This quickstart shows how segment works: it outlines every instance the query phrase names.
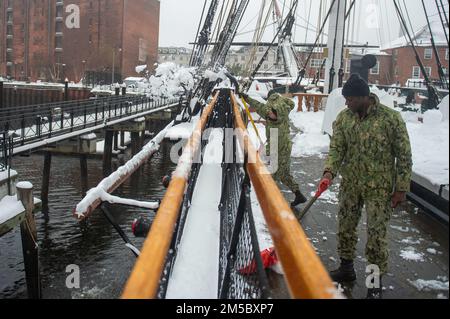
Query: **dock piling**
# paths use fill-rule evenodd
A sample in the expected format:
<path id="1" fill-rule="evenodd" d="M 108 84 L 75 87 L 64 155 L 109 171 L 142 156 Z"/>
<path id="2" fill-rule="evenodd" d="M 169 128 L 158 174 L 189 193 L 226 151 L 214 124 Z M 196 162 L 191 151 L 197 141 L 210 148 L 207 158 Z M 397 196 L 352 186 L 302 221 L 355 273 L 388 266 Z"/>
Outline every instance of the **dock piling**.
<path id="1" fill-rule="evenodd" d="M 17 197 L 22 203 L 26 210 L 25 217 L 20 226 L 21 230 L 22 246 L 27 287 L 28 297 L 31 299 L 41 299 L 41 286 L 39 268 L 37 237 L 37 233 L 35 220 L 33 212 L 34 208 L 33 187 L 30 183 L 18 183 L 16 187 L 17 189 Z"/>

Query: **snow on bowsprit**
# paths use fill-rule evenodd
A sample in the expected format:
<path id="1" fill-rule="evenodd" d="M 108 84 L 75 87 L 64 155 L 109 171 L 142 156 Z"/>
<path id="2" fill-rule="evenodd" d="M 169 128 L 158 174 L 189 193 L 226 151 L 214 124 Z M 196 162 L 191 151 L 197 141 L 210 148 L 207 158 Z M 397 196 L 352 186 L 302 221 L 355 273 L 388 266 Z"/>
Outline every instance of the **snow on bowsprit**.
<path id="1" fill-rule="evenodd" d="M 131 174 L 135 171 L 151 156 L 158 151 L 167 131 L 173 126 L 173 122 L 172 122 L 154 138 L 147 144 L 144 147 L 141 152 L 140 152 L 124 165 L 119 168 L 112 174 L 106 178 L 96 187 L 90 190 L 82 201 L 76 206 L 74 214 L 79 218 L 84 218 L 87 213 L 91 213 L 90 209 L 92 209 L 91 205 L 93 205 L 96 201 L 101 200 L 103 195 L 111 192 L 113 187 L 122 179 Z"/>
<path id="2" fill-rule="evenodd" d="M 223 131 L 219 129 L 213 131 L 206 146 L 204 163 L 200 169 L 181 242 L 178 251 L 176 262 L 169 283 L 167 294 L 168 299 L 196 299 L 200 298 L 213 299 L 217 297 L 217 286 L 212 284 L 218 282 L 219 241 L 220 225 L 220 213 L 218 209 L 221 193 L 222 177 Z"/>

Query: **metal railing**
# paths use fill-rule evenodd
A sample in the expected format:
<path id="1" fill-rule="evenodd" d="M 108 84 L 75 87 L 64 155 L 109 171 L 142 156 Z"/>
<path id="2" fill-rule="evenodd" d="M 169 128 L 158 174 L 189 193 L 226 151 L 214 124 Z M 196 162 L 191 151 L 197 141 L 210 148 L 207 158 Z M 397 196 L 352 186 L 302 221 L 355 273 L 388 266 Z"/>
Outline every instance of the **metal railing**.
<path id="1" fill-rule="evenodd" d="M 229 164 L 224 152 L 222 180 L 222 193 L 219 207 L 221 219 L 220 232 L 219 288 L 219 299 L 266 299 L 270 297 L 269 285 L 260 252 L 250 198 L 251 188 L 250 179 L 245 164 L 247 160 L 242 163 L 238 163 L 236 150 L 237 144 L 236 136 L 233 134 L 233 161 Z M 219 105 L 222 109 L 223 116 L 226 117 L 226 128 L 234 128 L 234 114 L 229 91 L 225 91 L 223 97 L 219 101 Z M 228 143 L 225 136 L 224 144 Z"/>
<path id="2" fill-rule="evenodd" d="M 123 293 L 122 298 L 129 299 L 139 299 L 156 298 L 161 297 L 161 293 L 165 294 L 161 287 L 166 277 L 164 273 L 167 269 L 171 256 L 170 248 L 174 245 L 176 226 L 179 222 L 181 209 L 184 198 L 186 187 L 189 177 L 184 174 L 192 175 L 192 163 L 189 163 L 189 155 L 186 159 L 182 156 L 158 211 L 146 240 Z M 217 94 L 204 110 L 202 115 L 184 149 L 183 154 L 196 154 L 201 146 L 201 136 L 216 103 L 217 99 Z"/>
<path id="3" fill-rule="evenodd" d="M 7 137 L 7 133 L 3 132 L 0 137 L 0 172 L 2 172 L 6 170 L 8 166 L 7 154 L 8 152 L 8 145 L 6 135 Z"/>
<path id="4" fill-rule="evenodd" d="M 106 123 L 157 108 L 169 104 L 177 103 L 179 100 L 170 100 L 166 99 L 156 100 L 143 96 L 115 96 L 102 98 L 76 101 L 60 102 L 11 108 L 5 108 L 0 110 L 0 129 L 8 132 L 13 131 L 16 136 L 13 140 L 13 144 L 22 146 L 28 143 L 45 139 L 84 129 L 95 126 L 101 123 Z"/>
<path id="5" fill-rule="evenodd" d="M 233 109 L 239 144 L 243 152 L 248 157 L 245 167 L 248 175 L 254 188 L 275 247 L 275 251 L 284 271 L 284 276 L 292 298 L 309 299 L 326 299 L 339 296 L 326 270 L 296 218 L 265 165 L 257 153 L 249 139 L 246 128 L 241 116 L 242 109 L 237 102 L 235 96 L 231 94 Z"/>
<path id="6" fill-rule="evenodd" d="M 14 145 L 12 141 L 13 137 L 12 135 L 9 135 L 9 132 L 1 132 L 0 135 L 0 173 L 7 172 L 7 183 L 8 195 L 12 195 L 11 182 L 11 172 L 12 156 L 14 149 Z"/>

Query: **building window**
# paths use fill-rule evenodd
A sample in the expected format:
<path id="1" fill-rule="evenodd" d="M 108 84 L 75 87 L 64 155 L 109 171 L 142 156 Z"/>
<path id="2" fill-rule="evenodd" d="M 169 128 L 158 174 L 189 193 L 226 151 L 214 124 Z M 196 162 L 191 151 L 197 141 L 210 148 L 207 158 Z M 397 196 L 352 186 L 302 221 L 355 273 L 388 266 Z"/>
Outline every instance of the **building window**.
<path id="1" fill-rule="evenodd" d="M 377 75 L 380 73 L 380 62 L 378 61 L 376 65 L 372 68 L 370 70 L 370 74 Z"/>
<path id="2" fill-rule="evenodd" d="M 449 58 L 449 49 L 447 48 L 445 52 L 445 60 L 447 60 L 448 62 Z"/>
<path id="3" fill-rule="evenodd" d="M 430 48 L 425 48 L 424 51 L 424 59 L 429 60 L 433 59 L 432 58 L 432 49 Z"/>
<path id="4" fill-rule="evenodd" d="M 443 74 L 446 76 L 448 76 L 448 69 L 444 67 L 441 69 L 443 70 Z"/>
<path id="5" fill-rule="evenodd" d="M 320 59 L 312 59 L 311 62 L 311 68 L 320 68 L 322 64 L 322 60 Z"/>
<path id="6" fill-rule="evenodd" d="M 430 67 L 425 67 L 425 70 L 428 77 L 431 77 L 432 72 L 432 68 Z"/>
<path id="7" fill-rule="evenodd" d="M 418 66 L 413 66 L 412 77 L 412 78 L 416 79 L 420 78 L 420 67 Z"/>

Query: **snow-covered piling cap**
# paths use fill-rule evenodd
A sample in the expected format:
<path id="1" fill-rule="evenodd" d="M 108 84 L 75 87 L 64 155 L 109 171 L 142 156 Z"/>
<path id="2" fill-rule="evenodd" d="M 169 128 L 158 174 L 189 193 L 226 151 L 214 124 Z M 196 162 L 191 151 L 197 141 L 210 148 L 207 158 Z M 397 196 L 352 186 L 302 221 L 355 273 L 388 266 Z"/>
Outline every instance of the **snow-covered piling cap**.
<path id="1" fill-rule="evenodd" d="M 25 182 L 20 182 L 16 184 L 16 188 L 19 189 L 32 189 L 33 187 L 32 183 L 27 181 L 23 181 Z"/>

